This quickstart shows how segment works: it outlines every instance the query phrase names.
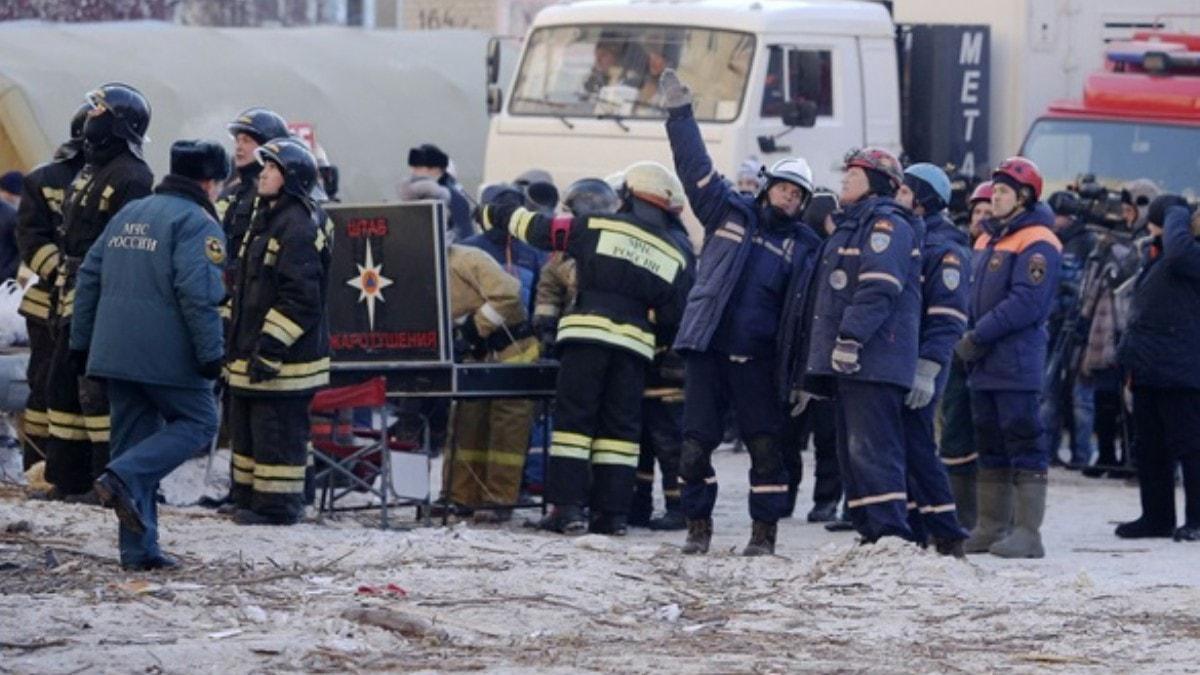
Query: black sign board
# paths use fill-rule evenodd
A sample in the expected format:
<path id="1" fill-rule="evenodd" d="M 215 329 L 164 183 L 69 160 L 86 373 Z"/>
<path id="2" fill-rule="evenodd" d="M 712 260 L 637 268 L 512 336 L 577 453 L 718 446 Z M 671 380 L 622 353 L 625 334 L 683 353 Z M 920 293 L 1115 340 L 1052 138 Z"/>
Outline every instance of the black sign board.
<path id="1" fill-rule="evenodd" d="M 940 166 L 952 165 L 963 174 L 979 176 L 984 174 L 989 166 L 988 150 L 990 65 L 990 28 L 985 25 L 906 25 L 900 29 L 901 51 L 902 116 L 904 120 L 904 145 L 908 160 L 912 162 L 930 162 Z"/>
<path id="2" fill-rule="evenodd" d="M 328 304 L 332 360 L 335 371 L 340 364 L 356 370 L 405 364 L 419 367 L 452 364 L 452 355 L 444 232 L 444 206 L 439 202 L 414 202 L 388 205 L 330 205 L 327 210 L 336 227 L 328 291 Z"/>

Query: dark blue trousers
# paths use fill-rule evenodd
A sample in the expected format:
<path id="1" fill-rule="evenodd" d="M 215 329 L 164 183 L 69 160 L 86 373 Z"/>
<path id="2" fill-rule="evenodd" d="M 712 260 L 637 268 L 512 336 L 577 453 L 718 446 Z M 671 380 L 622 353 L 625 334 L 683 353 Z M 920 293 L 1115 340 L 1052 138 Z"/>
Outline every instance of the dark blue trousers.
<path id="1" fill-rule="evenodd" d="M 991 391 L 971 390 L 971 407 L 979 458 L 979 465 L 984 468 L 1008 468 L 1036 472 L 1047 471 L 1049 463 L 1049 451 L 1043 434 L 1039 406 L 1039 393 L 1030 391 Z"/>
<path id="2" fill-rule="evenodd" d="M 922 542 L 927 534 L 939 539 L 953 540 L 967 538 L 968 534 L 958 522 L 955 502 L 949 484 L 947 471 L 938 454 L 937 444 L 934 437 L 934 418 L 938 402 L 936 397 L 932 403 L 918 410 L 913 410 L 905 406 L 902 410 L 902 423 L 904 434 L 909 502 L 909 524 L 917 541 Z"/>
<path id="3" fill-rule="evenodd" d="M 897 536 L 911 540 L 913 536 L 907 521 L 907 499 L 906 454 L 902 418 L 904 390 L 895 385 L 836 378 L 835 414 L 839 460 L 850 518 L 856 529 L 865 540 L 872 541 L 884 536 Z"/>
<path id="4" fill-rule="evenodd" d="M 787 505 L 788 473 L 778 441 L 784 421 L 782 404 L 778 398 L 774 381 L 775 361 L 772 357 L 733 361 L 729 356 L 715 352 L 687 353 L 684 413 L 684 437 L 704 450 L 703 466 L 691 476 L 681 474 L 683 485 L 681 498 L 685 517 L 694 520 L 711 517 L 718 491 L 717 478 L 711 464 L 711 454 L 722 438 L 726 413 L 732 405 L 740 435 L 748 447 L 770 438 L 774 448 L 757 454 L 751 449 L 749 511 L 753 520 L 774 523 L 782 517 Z"/>
<path id="5" fill-rule="evenodd" d="M 119 532 L 120 559 L 123 565 L 135 565 L 161 554 L 158 544 L 156 499 L 159 482 L 180 465 L 210 443 L 217 430 L 217 403 L 212 390 L 168 387 L 111 379 L 106 382 L 111 409 L 111 460 L 106 468 L 121 480 L 131 493 L 147 526 L 142 536 L 120 527 Z"/>

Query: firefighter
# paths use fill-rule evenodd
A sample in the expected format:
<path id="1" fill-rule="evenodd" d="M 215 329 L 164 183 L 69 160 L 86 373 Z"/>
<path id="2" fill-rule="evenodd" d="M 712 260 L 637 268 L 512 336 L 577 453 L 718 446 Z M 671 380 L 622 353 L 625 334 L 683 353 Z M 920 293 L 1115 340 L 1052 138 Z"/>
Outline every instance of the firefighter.
<path id="1" fill-rule="evenodd" d="M 923 220 L 921 306 L 916 373 L 902 412 L 909 490 L 909 522 L 918 543 L 924 545 L 926 532 L 939 553 L 963 558 L 962 542 L 968 535 L 956 518 L 956 507 L 946 470 L 938 457 L 934 429 L 934 414 L 949 375 L 949 362 L 955 345 L 966 329 L 969 276 L 968 237 L 947 218 L 945 210 L 951 196 L 951 182 L 942 169 L 927 163 L 917 163 L 905 170 L 904 183 L 897 195 L 897 201 Z"/>
<path id="2" fill-rule="evenodd" d="M 102 233 L 110 218 L 126 204 L 151 194 L 153 174 L 142 158 L 142 143 L 150 121 L 151 106 L 139 91 L 122 83 L 108 83 L 86 94 L 89 110 L 83 127 L 85 164 L 66 191 L 57 237 L 59 263 L 55 278 L 55 345 L 47 381 L 47 395 L 49 438 L 47 445 L 46 479 L 64 496 L 81 495 L 85 501 L 96 501 L 91 486 L 109 461 L 109 409 L 103 385 L 93 378 L 77 375 L 82 369 L 72 361 L 69 340 L 77 271 L 93 241 Z"/>
<path id="3" fill-rule="evenodd" d="M 69 345 L 77 363 L 87 363 L 87 373 L 105 380 L 112 411 L 112 460 L 94 485 L 101 504 L 115 508 L 119 519 L 120 564 L 127 569 L 175 568 L 179 563 L 158 548 L 156 503 L 159 481 L 211 441 L 218 423 L 213 381 L 220 374 L 224 349 L 219 306 L 225 294 L 221 268 L 225 260 L 225 241 L 212 204 L 230 170 L 227 154 L 218 143 L 206 141 L 178 141 L 171 146 L 170 172 L 156 188 L 154 195 L 130 205 L 115 214 L 80 268 Z"/>
<path id="4" fill-rule="evenodd" d="M 978 487 L 978 524 L 965 544 L 966 553 L 988 552 L 1005 558 L 1045 556 L 1039 530 L 1044 515 L 1049 454 L 1040 429 L 1039 400 L 1048 345 L 1047 322 L 1058 286 L 1061 244 L 1053 232 L 1054 215 L 1039 199 L 1044 181 L 1036 165 L 1026 158 L 1014 157 L 1003 161 L 993 174 L 993 216 L 983 223 L 984 233 L 975 241 L 970 299 L 970 327 L 955 349 L 967 366 L 972 413 L 979 454 Z"/>
<path id="5" fill-rule="evenodd" d="M 539 528 L 567 533 L 624 534 L 639 449 L 641 401 L 647 366 L 653 359 L 656 345 L 672 337 L 681 317 L 687 283 L 687 259 L 668 233 L 685 204 L 682 188 L 668 169 L 652 162 L 639 162 L 626 169 L 621 213 L 606 215 L 549 217 L 521 208 L 485 206 L 486 217 L 498 226 L 503 222 L 516 237 L 539 248 L 564 252 L 576 260 L 578 286 L 575 307 L 559 321 L 557 338 L 561 356 L 555 417 L 547 470 L 546 500 L 554 506 Z M 590 523 L 583 518 L 583 506 L 590 505 Z"/>
<path id="6" fill-rule="evenodd" d="M 836 228 L 821 248 L 819 265 L 808 292 L 814 293 L 812 326 L 803 385 L 812 394 L 834 397 L 839 460 L 850 518 L 865 543 L 873 542 L 884 536 L 913 537 L 907 522 L 906 452 L 902 427 L 904 398 L 917 373 L 920 307 L 920 228 L 892 198 L 904 179 L 898 160 L 886 150 L 867 148 L 847 154 L 840 201 L 844 210 L 834 216 Z"/>
<path id="7" fill-rule="evenodd" d="M 947 470 L 960 524 L 969 531 L 976 526 L 976 479 L 978 455 L 975 450 L 974 427 L 971 417 L 970 398 L 965 363 L 954 353 L 951 358 L 950 369 L 939 410 L 941 435 L 939 441 L 939 455 Z M 992 183 L 985 180 L 977 186 L 968 200 L 967 238 L 972 241 L 982 233 L 982 223 L 991 216 Z"/>
<path id="8" fill-rule="evenodd" d="M 284 138 L 271 140 L 254 152 L 262 166 L 257 188 L 260 203 L 245 239 L 233 303 L 225 373 L 231 393 L 229 430 L 232 449 L 232 498 L 238 508 L 233 517 L 236 523 L 285 525 L 297 523 L 303 514 L 309 426 L 308 409 L 314 391 L 329 382 L 329 336 L 325 302 L 331 243 L 322 213 L 309 199 L 318 177 L 315 158 L 299 140 Z"/>
<path id="9" fill-rule="evenodd" d="M 666 126 L 675 164 L 694 210 L 706 230 L 696 282 L 674 347 L 686 358 L 684 437 L 679 473 L 684 482 L 682 497 L 689 528 L 683 553 L 700 555 L 708 550 L 712 534 L 712 513 L 719 487 L 710 456 L 722 438 L 725 414 L 733 408 L 739 432 L 751 456 L 749 508 L 753 530 L 743 555 L 774 554 L 778 521 L 786 509 L 789 476 L 778 439 L 784 424 L 783 404 L 776 386 L 776 339 L 789 282 L 819 243 L 819 237 L 800 221 L 813 190 L 810 166 L 801 158 L 779 160 L 764 174 L 765 185 L 752 200 L 741 195 L 714 169 L 692 111 L 692 95 L 673 70 L 666 70 L 660 84 L 669 112 Z"/>
<path id="10" fill-rule="evenodd" d="M 520 281 L 520 302 L 528 315 L 533 309 L 533 300 L 538 284 L 538 276 L 548 257 L 546 253 L 513 238 L 507 230 L 495 227 L 483 221 L 481 211 L 476 209 L 476 221 L 482 232 L 457 243 L 485 251 L 509 274 Z M 525 198 L 518 189 L 504 184 L 496 184 L 484 189 L 480 200 L 484 203 L 505 203 L 521 205 Z"/>
<path id="11" fill-rule="evenodd" d="M 466 400 L 456 403 L 453 418 L 454 449 L 450 468 L 447 472 L 449 498 L 452 503 L 472 511 L 481 507 L 487 509 L 474 512 L 476 522 L 506 521 L 512 516 L 510 506 L 517 503 L 534 415 L 534 402 L 526 399 Z M 523 241 L 512 241 L 510 246 L 493 252 L 470 243 L 474 237 L 461 244 L 448 247 L 450 306 L 456 327 L 458 350 L 466 362 L 531 363 L 539 358 L 538 342 L 530 325 L 520 279 L 500 266 L 494 256 L 503 250 L 518 251 L 517 246 L 529 248 Z M 505 197 L 516 197 L 506 202 L 515 207 L 523 203 L 520 193 L 510 189 L 512 196 L 502 192 L 485 195 L 485 204 L 505 203 Z M 508 232 L 488 220 L 481 209 L 479 221 L 485 232 Z M 447 200 L 450 196 L 444 187 L 436 186 Z M 494 246 L 495 238 L 487 241 Z"/>
<path id="12" fill-rule="evenodd" d="M 287 123 L 280 115 L 266 108 L 255 107 L 245 110 L 226 126 L 234 141 L 234 164 L 237 178 L 228 183 L 218 199 L 216 206 L 228 243 L 228 258 L 225 272 L 228 291 L 232 295 L 235 291 L 241 243 L 250 226 L 257 201 L 257 181 L 263 166 L 255 159 L 255 150 L 270 140 L 289 136 Z"/>
<path id="13" fill-rule="evenodd" d="M 30 349 L 27 377 L 30 390 L 23 419 L 23 428 L 29 447 L 24 454 L 25 469 L 46 456 L 49 431 L 46 405 L 48 372 L 53 352 L 53 286 L 60 258 L 55 231 L 61 222 L 64 193 L 84 164 L 83 128 L 90 105 L 84 105 L 77 110 L 70 123 L 70 138 L 56 150 L 51 161 L 34 169 L 24 177 L 15 236 L 22 262 L 37 275 L 37 281 L 26 289 L 18 311 L 25 317 Z"/>

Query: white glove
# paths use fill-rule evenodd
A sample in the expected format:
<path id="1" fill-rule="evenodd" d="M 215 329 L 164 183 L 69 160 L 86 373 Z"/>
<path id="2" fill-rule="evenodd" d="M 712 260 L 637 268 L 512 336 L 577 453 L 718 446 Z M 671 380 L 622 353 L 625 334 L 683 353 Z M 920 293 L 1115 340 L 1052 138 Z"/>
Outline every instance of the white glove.
<path id="1" fill-rule="evenodd" d="M 676 108 L 691 104 L 693 100 L 693 96 L 689 87 L 680 80 L 674 69 L 665 69 L 659 77 L 659 90 L 663 97 L 665 107 L 669 109 Z"/>
<path id="2" fill-rule="evenodd" d="M 815 397 L 807 392 L 799 389 L 793 389 L 789 395 L 789 402 L 792 406 L 790 412 L 790 416 L 794 418 L 800 416 Z"/>
<path id="3" fill-rule="evenodd" d="M 831 367 L 836 373 L 850 375 L 858 372 L 861 368 L 859 361 L 859 353 L 862 344 L 854 340 L 841 338 L 837 338 L 831 357 Z"/>
<path id="4" fill-rule="evenodd" d="M 912 386 L 905 399 L 905 403 L 910 409 L 919 410 L 929 405 L 934 397 L 936 385 L 936 378 L 941 369 L 940 364 L 924 359 L 919 359 L 917 364 L 916 373 Z"/>

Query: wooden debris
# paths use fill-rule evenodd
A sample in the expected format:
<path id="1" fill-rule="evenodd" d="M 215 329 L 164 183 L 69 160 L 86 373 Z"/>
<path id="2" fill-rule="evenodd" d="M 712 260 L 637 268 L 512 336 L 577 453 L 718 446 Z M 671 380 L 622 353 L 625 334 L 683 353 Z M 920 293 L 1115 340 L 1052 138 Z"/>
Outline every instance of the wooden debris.
<path id="1" fill-rule="evenodd" d="M 438 642 L 449 641 L 449 635 L 425 619 L 389 609 L 375 608 L 367 609 L 361 608 L 347 610 L 341 614 L 343 618 L 365 625 L 374 626 L 397 633 L 405 637 L 419 639 L 432 638 Z"/>

